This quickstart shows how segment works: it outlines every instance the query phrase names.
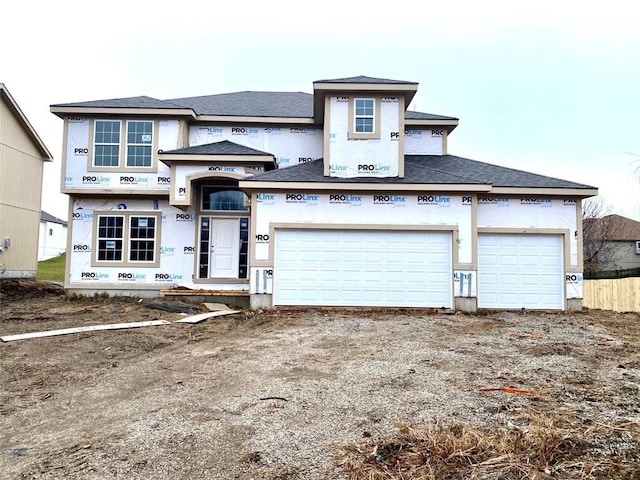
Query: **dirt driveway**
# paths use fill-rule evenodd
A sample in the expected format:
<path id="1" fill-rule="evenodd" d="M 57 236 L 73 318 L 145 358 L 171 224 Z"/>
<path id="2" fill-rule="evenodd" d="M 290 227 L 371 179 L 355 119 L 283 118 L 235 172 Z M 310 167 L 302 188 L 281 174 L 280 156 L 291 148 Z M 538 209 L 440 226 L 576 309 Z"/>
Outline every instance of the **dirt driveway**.
<path id="1" fill-rule="evenodd" d="M 338 463 L 342 445 L 371 442 L 392 434 L 398 421 L 416 424 L 453 420 L 494 428 L 519 428 L 520 414 L 525 410 L 570 418 L 583 427 L 600 426 L 572 461 L 537 478 L 640 478 L 640 316 L 599 311 L 575 314 L 507 313 L 484 315 L 448 315 L 414 311 L 316 310 L 240 313 L 192 325 L 179 323 L 117 331 L 104 331 L 0 343 L 0 470 L 2 478 L 163 479 L 347 479 L 348 475 Z M 35 282 L 0 282 L 0 336 L 74 326 L 162 319 L 174 322 L 180 315 L 146 307 L 151 300 L 86 298 L 65 298 L 59 288 Z M 600 467 L 587 469 L 591 458 Z"/>

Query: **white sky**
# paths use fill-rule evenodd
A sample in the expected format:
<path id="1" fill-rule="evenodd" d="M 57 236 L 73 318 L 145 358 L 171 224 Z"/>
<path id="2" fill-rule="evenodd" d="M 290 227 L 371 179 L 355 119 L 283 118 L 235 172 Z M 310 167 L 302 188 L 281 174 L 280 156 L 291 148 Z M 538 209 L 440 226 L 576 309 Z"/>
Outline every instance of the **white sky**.
<path id="1" fill-rule="evenodd" d="M 632 1 L 569 2 L 541 0 L 534 2 L 494 1 L 423 1 L 387 2 L 325 0 L 321 2 L 269 1 L 212 2 L 208 1 L 157 2 L 112 0 L 108 2 L 23 0 L 3 6 L 0 34 L 0 81 L 5 84 L 56 159 L 45 167 L 43 209 L 56 216 L 67 219 L 67 197 L 59 194 L 63 122 L 48 111 L 51 104 L 145 95 L 161 99 L 249 90 L 312 91 L 313 80 L 361 75 L 415 81 L 421 84 L 411 109 L 459 117 L 461 122 L 449 139 L 449 153 L 491 163 L 597 186 L 604 202 L 615 212 L 640 220 L 640 99 L 640 8 Z"/>

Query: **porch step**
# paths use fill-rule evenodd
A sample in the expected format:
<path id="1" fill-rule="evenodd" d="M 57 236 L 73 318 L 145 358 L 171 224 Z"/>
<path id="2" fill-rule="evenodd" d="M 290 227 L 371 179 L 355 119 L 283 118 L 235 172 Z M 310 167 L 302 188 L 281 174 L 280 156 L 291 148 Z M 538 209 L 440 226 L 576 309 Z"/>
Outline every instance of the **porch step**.
<path id="1" fill-rule="evenodd" d="M 195 290 L 187 289 L 164 289 L 159 292 L 165 296 L 223 296 L 227 297 L 250 296 L 249 290 L 209 290 L 199 289 Z"/>

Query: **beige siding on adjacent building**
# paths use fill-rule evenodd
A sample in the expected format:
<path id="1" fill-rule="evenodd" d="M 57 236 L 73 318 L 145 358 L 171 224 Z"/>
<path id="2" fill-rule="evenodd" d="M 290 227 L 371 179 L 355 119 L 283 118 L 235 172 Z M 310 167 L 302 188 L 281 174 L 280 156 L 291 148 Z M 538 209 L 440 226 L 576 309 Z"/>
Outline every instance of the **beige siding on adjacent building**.
<path id="1" fill-rule="evenodd" d="M 14 272 L 9 276 L 24 277 L 34 277 L 37 269 L 38 236 L 40 212 L 23 209 L 5 205 L 0 205 L 0 217 L 2 221 L 0 227 L 0 245 L 2 245 L 5 238 L 9 238 L 12 246 L 5 248 L 0 257 L 0 261 L 3 265 L 0 269 L 0 279 L 2 270 L 6 269 L 5 275 Z"/>
<path id="2" fill-rule="evenodd" d="M 49 159 L 43 154 L 32 132 L 25 127 L 24 120 L 17 112 L 17 106 L 11 104 L 8 99 L 0 94 L 0 246 L 3 250 L 0 254 L 0 278 L 23 277 L 34 277 L 37 269 L 37 256 L 43 173 L 43 160 Z"/>

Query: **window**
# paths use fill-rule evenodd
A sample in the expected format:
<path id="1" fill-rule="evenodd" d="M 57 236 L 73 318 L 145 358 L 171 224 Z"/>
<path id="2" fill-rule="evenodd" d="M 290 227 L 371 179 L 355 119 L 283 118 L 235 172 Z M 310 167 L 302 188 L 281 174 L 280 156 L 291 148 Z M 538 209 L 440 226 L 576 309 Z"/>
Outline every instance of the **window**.
<path id="1" fill-rule="evenodd" d="M 635 250 L 636 254 L 640 254 L 640 241 L 636 241 L 635 244 Z"/>
<path id="2" fill-rule="evenodd" d="M 53 229 L 51 228 L 49 228 L 48 231 L 49 236 L 53 236 Z"/>
<path id="3" fill-rule="evenodd" d="M 375 100 L 367 98 L 367 99 L 359 98 L 355 100 L 355 106 L 354 129 L 356 133 L 374 133 L 375 107 Z"/>
<path id="4" fill-rule="evenodd" d="M 120 132 L 121 126 L 121 121 L 109 121 L 97 120 L 95 124 L 94 159 L 94 166 L 109 167 L 119 167 Z"/>
<path id="5" fill-rule="evenodd" d="M 131 120 L 124 122 L 117 120 L 96 120 L 94 126 L 93 159 L 90 169 L 99 170 L 106 169 L 139 170 L 145 171 L 154 166 L 153 158 L 154 134 L 154 121 Z"/>
<path id="6" fill-rule="evenodd" d="M 151 167 L 152 151 L 151 147 L 153 132 L 153 124 L 149 121 L 127 121 L 127 167 Z"/>
<path id="7" fill-rule="evenodd" d="M 109 264 L 128 265 L 159 266 L 159 213 L 145 214 L 108 212 L 94 215 L 96 226 L 96 237 L 95 241 L 96 249 L 94 266 Z"/>
<path id="8" fill-rule="evenodd" d="M 248 209 L 246 202 L 247 198 L 244 193 L 238 190 L 233 190 L 221 189 L 220 187 L 204 186 L 202 189 L 202 210 L 225 211 L 247 211 Z"/>
<path id="9" fill-rule="evenodd" d="M 381 103 L 379 97 L 350 97 L 348 111 L 349 119 L 348 121 L 349 125 L 348 138 L 353 139 L 380 139 L 380 133 L 381 117 L 380 119 Z"/>
<path id="10" fill-rule="evenodd" d="M 124 236 L 124 217 L 120 216 L 98 216 L 97 257 L 97 261 L 122 261 L 123 256 Z"/>

